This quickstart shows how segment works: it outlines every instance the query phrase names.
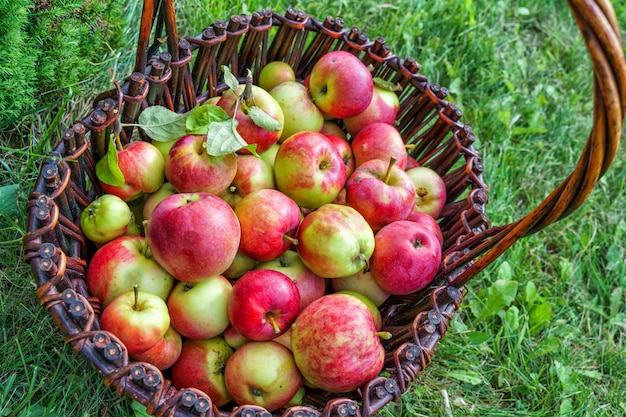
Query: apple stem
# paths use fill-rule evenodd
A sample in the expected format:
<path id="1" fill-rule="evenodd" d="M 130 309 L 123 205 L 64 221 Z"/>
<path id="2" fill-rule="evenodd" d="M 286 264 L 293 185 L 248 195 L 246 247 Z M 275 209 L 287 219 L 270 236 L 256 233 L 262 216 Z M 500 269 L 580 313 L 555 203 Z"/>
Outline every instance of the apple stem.
<path id="1" fill-rule="evenodd" d="M 136 283 L 134 286 L 133 284 L 134 298 L 134 303 L 133 308 L 136 312 L 137 311 L 141 308 L 139 308 L 139 303 L 138 299 L 139 293 L 138 286 Z"/>
<path id="2" fill-rule="evenodd" d="M 386 331 L 380 331 L 376 332 L 376 334 L 377 336 L 385 340 L 388 340 L 392 338 L 392 334 L 390 332 Z"/>
<path id="3" fill-rule="evenodd" d="M 253 81 L 253 77 L 252 73 L 249 68 L 247 71 L 246 78 L 245 86 L 244 90 L 242 94 L 242 98 L 245 104 L 249 106 L 255 105 L 254 104 L 252 91 Z"/>
<path id="4" fill-rule="evenodd" d="M 115 140 L 116 148 L 118 152 L 123 150 L 123 145 L 122 145 L 120 136 L 118 132 L 113 132 L 113 133 Z"/>
<path id="5" fill-rule="evenodd" d="M 396 159 L 393 155 L 392 157 L 391 155 L 390 160 L 384 179 L 385 184 L 388 184 L 389 181 L 391 176 L 391 172 L 393 167 L 397 161 L 397 157 Z"/>
<path id="6" fill-rule="evenodd" d="M 272 315 L 268 314 L 269 315 L 266 315 L 267 320 L 270 324 L 275 334 L 277 334 L 281 333 L 281 329 L 279 328 L 278 324 Z"/>
<path id="7" fill-rule="evenodd" d="M 292 237 L 288 235 L 284 234 L 283 237 L 285 240 L 289 241 L 292 245 L 297 246 L 299 243 L 298 239 Z"/>

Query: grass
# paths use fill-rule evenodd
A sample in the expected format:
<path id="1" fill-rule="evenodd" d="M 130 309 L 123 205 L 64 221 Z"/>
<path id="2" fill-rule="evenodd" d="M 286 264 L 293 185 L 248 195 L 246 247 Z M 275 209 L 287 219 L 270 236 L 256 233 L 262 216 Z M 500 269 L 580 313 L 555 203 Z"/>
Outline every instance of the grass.
<path id="1" fill-rule="evenodd" d="M 622 242 L 626 232 L 626 164 L 623 144 L 613 166 L 578 212 L 543 231 L 520 241 L 469 284 L 470 292 L 427 369 L 397 403 L 390 404 L 379 413 L 384 416 L 626 416 L 625 384 L 626 364 L 626 248 Z M 448 1 L 406 0 L 383 3 L 371 0 L 318 0 L 295 4 L 313 16 L 342 16 L 348 25 L 356 25 L 372 36 L 383 34 L 397 55 L 417 57 L 429 79 L 448 87 L 479 139 L 476 146 L 484 157 L 487 183 L 490 187 L 489 217 L 496 226 L 519 219 L 533 208 L 573 169 L 591 125 L 592 75 L 584 44 L 563 1 L 528 0 L 522 4 L 508 0 L 476 0 Z M 128 416 L 134 413 L 130 400 L 118 397 L 87 364 L 66 345 L 51 316 L 39 306 L 29 268 L 21 259 L 21 239 L 25 232 L 25 202 L 37 173 L 39 154 L 49 151 L 61 130 L 86 109 L 89 98 L 75 97 L 62 109 L 48 109 L 25 117 L 12 132 L 0 132 L 0 215 L 0 416 Z M 196 34 L 209 22 L 244 11 L 287 8 L 284 0 L 250 1 L 235 7 L 227 0 L 178 2 L 179 25 L 188 34 Z M 128 73 L 133 51 L 119 51 L 108 61 L 119 77 Z M 614 1 L 622 28 L 626 27 L 626 5 Z M 137 28 L 129 24 L 126 33 L 130 40 Z M 127 13 L 129 23 L 138 10 Z"/>

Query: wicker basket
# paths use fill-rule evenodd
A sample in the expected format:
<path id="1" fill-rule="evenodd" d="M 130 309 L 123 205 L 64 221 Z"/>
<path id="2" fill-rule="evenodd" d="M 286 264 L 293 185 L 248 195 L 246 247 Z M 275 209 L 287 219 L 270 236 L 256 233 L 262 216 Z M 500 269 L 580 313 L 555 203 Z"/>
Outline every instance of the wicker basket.
<path id="1" fill-rule="evenodd" d="M 373 75 L 402 85 L 398 126 L 406 143 L 415 145 L 410 152 L 421 164 L 435 168 L 447 184 L 448 200 L 439 220 L 444 238 L 442 263 L 434 285 L 412 296 L 393 296 L 382 307 L 385 328 L 394 335 L 386 344 L 385 376 L 374 378 L 357 391 L 341 396 L 311 390 L 305 399 L 305 405 L 289 408 L 273 415 L 292 416 L 370 416 L 390 401 L 398 399 L 428 362 L 465 294 L 465 284 L 518 240 L 567 216 L 582 204 L 611 163 L 618 147 L 626 103 L 626 69 L 616 17 L 608 1 L 572 0 L 568 2 L 583 35 L 594 66 L 595 92 L 593 127 L 581 157 L 573 172 L 536 208 L 515 223 L 492 227 L 484 211 L 489 197 L 480 156 L 473 146 L 474 136 L 471 128 L 460 121 L 461 111 L 446 99 L 447 91 L 419 73 L 420 66 L 415 60 L 398 58 L 381 37 L 372 40 L 356 28 L 347 28 L 341 20 L 328 17 L 323 22 L 294 9 L 283 14 L 267 11 L 216 22 L 195 37 L 177 38 L 172 0 L 145 0 L 136 60 L 136 70 L 121 86 L 99 95 L 91 112 L 63 132 L 62 139 L 44 163 L 28 204 L 28 232 L 24 239 L 25 260 L 30 263 L 42 305 L 52 314 L 70 344 L 102 374 L 105 384 L 114 386 L 119 395 L 127 395 L 145 405 L 149 413 L 159 416 L 272 416 L 264 408 L 248 405 L 218 409 L 207 395 L 195 389 L 175 389 L 166 375 L 150 364 L 130 362 L 125 346 L 113 335 L 99 329 L 100 301 L 89 294 L 85 282 L 86 268 L 95 248 L 83 235 L 77 223 L 82 209 L 103 192 L 95 175 L 95 162 L 103 153 L 111 133 L 121 123 L 134 123 L 145 107 L 158 104 L 183 113 L 226 90 L 220 65 L 227 64 L 242 81 L 248 67 L 257 75 L 265 63 L 280 59 L 294 66 L 298 79 L 304 79 L 320 56 L 336 48 L 350 51 L 375 70 Z M 121 132 L 122 141 L 146 139 L 140 130 L 125 126 Z M 168 52 L 161 52 L 161 36 L 165 28 Z"/>

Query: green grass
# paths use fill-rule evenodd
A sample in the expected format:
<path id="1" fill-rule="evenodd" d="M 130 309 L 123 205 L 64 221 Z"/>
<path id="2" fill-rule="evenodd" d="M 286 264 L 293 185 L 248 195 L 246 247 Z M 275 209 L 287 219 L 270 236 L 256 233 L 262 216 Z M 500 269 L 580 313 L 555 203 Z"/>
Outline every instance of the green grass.
<path id="1" fill-rule="evenodd" d="M 469 284 L 470 292 L 430 364 L 398 402 L 385 407 L 380 416 L 626 416 L 625 384 L 626 364 L 626 246 L 622 243 L 626 232 L 626 164 L 623 144 L 612 167 L 579 211 L 540 233 L 521 240 Z M 464 112 L 464 121 L 473 127 L 479 138 L 476 146 L 485 160 L 485 178 L 490 187 L 489 215 L 494 225 L 506 224 L 527 214 L 573 169 L 591 126 L 592 76 L 585 47 L 564 1 L 529 0 L 525 2 L 481 0 L 446 1 L 408 0 L 388 2 L 318 0 L 295 4 L 315 17 L 342 16 L 349 26 L 358 26 L 372 36 L 383 35 L 397 55 L 417 57 L 429 79 L 447 87 Z M 96 372 L 65 343 L 51 316 L 39 306 L 29 268 L 21 259 L 21 238 L 25 232 L 25 201 L 37 173 L 39 153 L 45 153 L 58 138 L 58 130 L 65 127 L 86 108 L 87 98 L 75 96 L 55 124 L 56 110 L 42 111 L 24 119 L 11 134 L 10 144 L 0 138 L 0 214 L 0 416 L 132 416 L 131 401 L 117 397 Z M 236 8 L 229 1 L 178 1 L 179 24 L 186 34 L 195 34 L 209 22 L 237 13 L 268 8 L 284 11 L 287 2 L 254 0 Z M 128 73 L 134 51 L 119 51 L 112 62 L 119 78 Z M 614 1 L 622 27 L 626 27 L 626 5 Z M 132 38 L 137 28 L 129 25 L 126 35 Z"/>

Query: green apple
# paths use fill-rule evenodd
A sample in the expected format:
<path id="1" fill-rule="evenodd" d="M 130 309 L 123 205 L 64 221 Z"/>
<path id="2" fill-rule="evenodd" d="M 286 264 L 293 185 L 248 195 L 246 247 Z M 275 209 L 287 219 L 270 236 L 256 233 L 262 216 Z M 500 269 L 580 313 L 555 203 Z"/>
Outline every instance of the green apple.
<path id="1" fill-rule="evenodd" d="M 279 142 L 283 141 L 294 133 L 305 131 L 313 131 L 318 132 L 322 128 L 324 121 L 324 116 L 311 99 L 307 88 L 299 82 L 293 81 L 288 81 L 280 84 L 273 88 L 270 93 L 281 107 L 284 117 L 284 124 L 282 133 Z"/>
<path id="2" fill-rule="evenodd" d="M 269 91 L 276 86 L 284 82 L 293 81 L 297 80 L 293 69 L 288 63 L 281 61 L 272 61 L 263 67 L 259 73 L 258 80 L 258 86 L 267 91 Z"/>
<path id="3" fill-rule="evenodd" d="M 80 218 L 80 225 L 83 232 L 88 239 L 96 243 L 105 243 L 126 234 L 132 219 L 132 213 L 130 208 L 126 202 L 121 198 L 115 195 L 109 194 L 104 194 L 91 202 L 83 211 Z"/>
<path id="4" fill-rule="evenodd" d="M 317 275 L 328 278 L 337 278 L 352 275 L 366 267 L 374 250 L 374 233 L 362 215 L 352 207 L 338 204 L 327 204 L 305 216 L 299 228 L 297 250 L 306 266 Z"/>

